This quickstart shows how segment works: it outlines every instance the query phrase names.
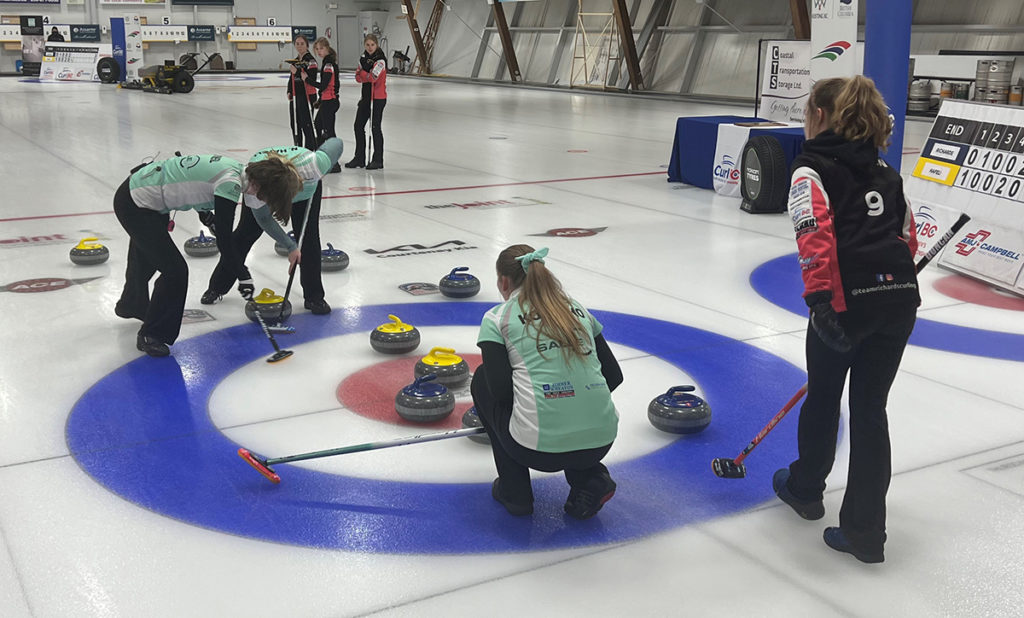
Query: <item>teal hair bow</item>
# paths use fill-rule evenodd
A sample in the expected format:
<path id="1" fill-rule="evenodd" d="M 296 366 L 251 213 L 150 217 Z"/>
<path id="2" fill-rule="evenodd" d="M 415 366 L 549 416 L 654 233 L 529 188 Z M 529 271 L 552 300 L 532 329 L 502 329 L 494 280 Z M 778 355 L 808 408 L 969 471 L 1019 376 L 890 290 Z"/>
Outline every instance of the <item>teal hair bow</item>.
<path id="1" fill-rule="evenodd" d="M 534 251 L 515 258 L 515 259 L 521 263 L 524 272 L 528 272 L 528 267 L 531 262 L 537 262 L 544 263 L 544 259 L 547 255 L 549 250 L 548 248 L 542 248 Z"/>

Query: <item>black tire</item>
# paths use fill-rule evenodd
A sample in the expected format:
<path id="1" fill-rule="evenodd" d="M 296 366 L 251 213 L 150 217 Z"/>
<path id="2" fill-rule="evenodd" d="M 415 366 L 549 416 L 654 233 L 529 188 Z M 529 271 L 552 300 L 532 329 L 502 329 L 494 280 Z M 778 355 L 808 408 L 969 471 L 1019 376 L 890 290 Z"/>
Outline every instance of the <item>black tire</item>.
<path id="1" fill-rule="evenodd" d="M 191 54 L 182 54 L 179 59 L 179 65 L 185 70 L 191 73 L 197 70 L 198 66 L 197 61 L 195 56 Z"/>
<path id="2" fill-rule="evenodd" d="M 105 57 L 100 59 L 97 63 L 96 71 L 100 81 L 107 84 L 117 83 L 120 78 L 121 67 L 113 57 Z"/>
<path id="3" fill-rule="evenodd" d="M 174 85 L 174 91 L 180 93 L 190 93 L 194 88 L 195 83 L 192 75 L 186 71 L 182 70 L 175 76 L 173 81 Z"/>
<path id="4" fill-rule="evenodd" d="M 743 199 L 741 207 L 744 211 L 755 214 L 766 213 L 786 213 L 789 187 L 789 175 L 785 153 L 777 138 L 767 135 L 759 135 L 750 138 L 744 146 L 740 160 L 741 170 L 741 195 Z"/>

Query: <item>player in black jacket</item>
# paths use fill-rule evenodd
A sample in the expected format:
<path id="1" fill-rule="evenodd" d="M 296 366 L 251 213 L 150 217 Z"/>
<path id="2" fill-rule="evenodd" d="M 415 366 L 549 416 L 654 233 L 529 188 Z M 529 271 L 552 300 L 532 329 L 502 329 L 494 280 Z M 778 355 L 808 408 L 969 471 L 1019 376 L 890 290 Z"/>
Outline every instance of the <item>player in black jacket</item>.
<path id="1" fill-rule="evenodd" d="M 309 51 L 308 39 L 303 35 L 299 35 L 295 38 L 296 60 L 288 60 L 291 75 L 288 86 L 287 97 L 290 103 L 291 123 L 294 145 L 304 147 L 309 150 L 316 150 L 317 144 L 312 115 L 312 107 L 317 101 L 317 89 L 306 81 L 315 82 L 318 67 L 315 58 Z"/>
<path id="2" fill-rule="evenodd" d="M 886 105 L 871 80 L 860 76 L 849 79 L 827 79 L 816 83 L 807 103 L 803 153 L 794 161 L 789 209 L 795 231 L 810 320 L 806 338 L 808 392 L 800 413 L 798 432 L 799 459 L 775 473 L 772 484 L 778 496 L 806 520 L 824 517 L 823 491 L 834 461 L 842 392 L 849 373 L 850 440 L 851 448 L 847 487 L 839 516 L 840 526 L 825 528 L 824 541 L 834 549 L 852 554 L 863 562 L 883 562 L 885 539 L 885 499 L 892 471 L 886 407 L 888 394 L 913 327 L 920 301 L 913 258 L 917 247 L 915 227 L 899 174 L 880 159 L 877 152 L 888 144 L 892 128 Z"/>

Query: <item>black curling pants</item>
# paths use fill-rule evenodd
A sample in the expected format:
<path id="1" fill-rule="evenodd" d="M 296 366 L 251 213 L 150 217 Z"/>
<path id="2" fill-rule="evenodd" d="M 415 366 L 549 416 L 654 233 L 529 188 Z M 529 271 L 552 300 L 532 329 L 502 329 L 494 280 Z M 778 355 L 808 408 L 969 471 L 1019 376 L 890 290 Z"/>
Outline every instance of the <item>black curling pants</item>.
<path id="1" fill-rule="evenodd" d="M 885 540 L 886 497 L 891 475 L 891 454 L 887 418 L 887 398 L 916 318 L 916 307 L 896 305 L 867 312 L 848 311 L 840 315 L 840 322 L 854 346 L 848 353 L 839 353 L 825 345 L 809 325 L 806 337 L 806 355 L 808 370 L 807 398 L 801 408 L 798 429 L 799 458 L 790 465 L 789 489 L 799 500 L 821 500 L 825 487 L 825 480 L 833 466 L 840 416 L 840 403 L 846 378 L 849 373 L 850 460 L 847 485 L 840 513 L 840 526 L 851 543 L 864 552 L 881 553 Z"/>
<path id="2" fill-rule="evenodd" d="M 560 453 L 550 453 L 537 451 L 521 446 L 510 434 L 509 427 L 512 411 L 511 405 L 502 405 L 494 399 L 488 387 L 484 370 L 481 365 L 472 377 L 471 390 L 474 405 L 490 440 L 491 446 L 503 497 L 509 501 L 518 504 L 532 504 L 533 498 L 529 469 L 533 469 L 545 472 L 563 471 L 570 487 L 582 488 L 593 478 L 608 471 L 601 461 L 608 453 L 612 444 L 596 448 Z"/>
<path id="3" fill-rule="evenodd" d="M 293 136 L 293 144 L 315 151 L 317 146 L 310 101 L 304 90 L 300 90 L 298 95 L 290 100 L 291 125 Z"/>
<path id="4" fill-rule="evenodd" d="M 318 184 L 310 202 L 308 221 L 300 249 L 302 257 L 299 266 L 299 281 L 302 287 L 304 300 L 310 301 L 323 300 L 325 295 L 321 275 L 321 252 L 319 228 L 319 217 L 322 194 L 322 183 Z M 232 234 L 232 243 L 238 253 L 239 259 L 244 262 L 250 249 L 263 233 L 250 208 L 243 206 L 239 222 Z M 236 277 L 230 265 L 222 258 L 218 263 L 210 279 L 208 289 L 222 295 L 226 294 L 235 282 Z M 293 232 L 297 240 L 301 237 L 303 221 L 306 214 L 306 201 L 293 203 L 291 220 Z"/>
<path id="5" fill-rule="evenodd" d="M 314 121 L 314 124 L 318 138 L 317 142 L 318 146 L 328 139 L 336 136 L 335 127 L 336 114 L 340 107 L 340 102 L 336 99 L 322 99 Z"/>
<path id="6" fill-rule="evenodd" d="M 143 321 L 138 334 L 151 337 L 166 344 L 173 344 L 179 336 L 188 286 L 188 270 L 187 263 L 168 232 L 169 215 L 137 206 L 131 196 L 127 178 L 117 190 L 114 197 L 114 211 L 117 218 L 130 237 L 124 288 L 115 308 L 116 313 L 123 317 L 133 317 Z M 149 281 L 156 272 L 160 272 L 150 296 Z"/>
<path id="7" fill-rule="evenodd" d="M 383 111 L 388 99 L 372 99 L 372 106 L 369 99 L 361 99 L 358 104 L 354 125 L 355 149 L 354 159 L 365 162 L 366 152 L 365 128 L 367 121 L 371 120 L 372 146 L 372 160 L 383 163 L 384 141 L 381 125 Z"/>

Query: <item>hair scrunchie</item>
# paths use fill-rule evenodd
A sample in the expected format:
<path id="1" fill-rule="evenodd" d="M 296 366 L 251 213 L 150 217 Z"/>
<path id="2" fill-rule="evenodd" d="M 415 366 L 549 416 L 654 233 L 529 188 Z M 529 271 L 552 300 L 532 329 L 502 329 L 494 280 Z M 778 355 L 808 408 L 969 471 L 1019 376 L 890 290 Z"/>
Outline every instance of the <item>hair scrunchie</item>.
<path id="1" fill-rule="evenodd" d="M 524 272 L 528 272 L 528 267 L 531 262 L 536 262 L 545 263 L 544 259 L 548 253 L 548 248 L 542 248 L 523 255 L 515 258 L 515 259 L 521 263 Z"/>

